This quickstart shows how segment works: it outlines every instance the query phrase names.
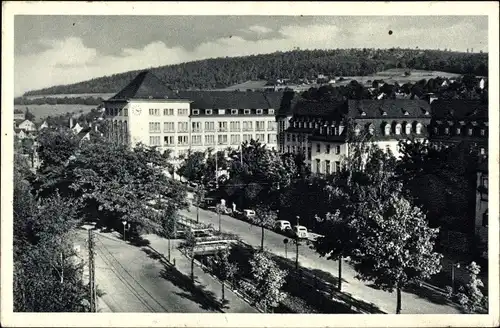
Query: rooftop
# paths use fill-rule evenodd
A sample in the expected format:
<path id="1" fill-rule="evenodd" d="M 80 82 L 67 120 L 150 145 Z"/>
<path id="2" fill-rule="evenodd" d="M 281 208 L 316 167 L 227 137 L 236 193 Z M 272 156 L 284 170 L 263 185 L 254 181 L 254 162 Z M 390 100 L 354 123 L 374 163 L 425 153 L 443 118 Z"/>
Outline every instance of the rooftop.
<path id="1" fill-rule="evenodd" d="M 108 100 L 118 100 L 141 99 L 163 99 L 178 98 L 171 88 L 150 71 L 143 71 L 136 76 L 132 81 L 114 96 Z"/>
<path id="2" fill-rule="evenodd" d="M 235 91 L 232 92 L 228 91 L 180 91 L 176 94 L 178 98 L 192 100 L 191 108 L 196 109 L 256 109 L 279 108 L 282 93 L 278 93 L 278 95 L 273 95 L 263 92 L 251 92 L 247 91 L 243 92 Z"/>
<path id="3" fill-rule="evenodd" d="M 431 105 L 433 113 L 433 118 L 438 119 L 467 120 L 488 120 L 488 104 L 480 100 L 461 100 L 463 99 L 445 100 L 439 99 L 434 101 L 433 101 Z"/>

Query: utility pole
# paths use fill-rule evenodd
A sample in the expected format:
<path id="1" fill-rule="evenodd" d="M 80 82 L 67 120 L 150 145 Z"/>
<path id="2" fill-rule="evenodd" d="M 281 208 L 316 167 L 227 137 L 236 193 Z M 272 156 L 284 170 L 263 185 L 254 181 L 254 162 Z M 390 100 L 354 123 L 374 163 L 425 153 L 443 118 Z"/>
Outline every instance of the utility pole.
<path id="1" fill-rule="evenodd" d="M 298 231 L 299 221 L 300 217 L 298 215 L 297 218 L 297 227 L 296 244 L 296 270 L 298 270 L 299 264 L 299 260 L 298 262 L 299 256 L 299 240 Z"/>
<path id="2" fill-rule="evenodd" d="M 92 229 L 89 229 L 89 234 L 88 238 L 89 244 L 89 281 L 90 303 L 90 312 L 96 312 L 96 296 L 95 275 L 95 270 L 94 247 L 94 242 L 93 238 L 94 238 Z"/>

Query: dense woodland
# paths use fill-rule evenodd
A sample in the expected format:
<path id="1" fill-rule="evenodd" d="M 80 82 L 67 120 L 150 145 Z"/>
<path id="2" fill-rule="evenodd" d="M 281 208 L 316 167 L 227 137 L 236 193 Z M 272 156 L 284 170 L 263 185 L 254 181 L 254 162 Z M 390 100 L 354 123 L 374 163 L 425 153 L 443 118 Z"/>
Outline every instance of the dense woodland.
<path id="1" fill-rule="evenodd" d="M 364 76 L 391 68 L 403 68 L 427 70 L 435 70 L 461 74 L 471 74 L 482 76 L 488 76 L 488 53 L 463 53 L 447 51 L 391 48 L 392 49 L 345 49 L 323 50 L 298 50 L 240 57 L 207 59 L 174 65 L 152 68 L 153 73 L 168 83 L 175 89 L 209 89 L 226 87 L 247 81 L 260 79 L 271 80 L 286 78 L 293 82 L 303 78 L 315 78 L 320 74 L 331 76 Z M 37 95 L 93 93 L 110 93 L 117 92 L 136 76 L 139 71 L 132 71 L 108 76 L 68 85 L 58 86 L 27 92 L 24 96 Z"/>

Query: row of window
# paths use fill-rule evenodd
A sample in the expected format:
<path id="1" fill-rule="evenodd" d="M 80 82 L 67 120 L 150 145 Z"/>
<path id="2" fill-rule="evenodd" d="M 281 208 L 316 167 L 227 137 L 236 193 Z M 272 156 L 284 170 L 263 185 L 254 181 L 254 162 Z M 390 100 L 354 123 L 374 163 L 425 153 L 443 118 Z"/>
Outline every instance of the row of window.
<path id="1" fill-rule="evenodd" d="M 340 161 L 336 161 L 332 163 L 330 160 L 326 160 L 322 161 L 320 159 L 316 159 L 315 162 L 315 173 L 326 174 L 330 174 L 335 173 L 340 171 Z"/>
<path id="2" fill-rule="evenodd" d="M 212 115 L 214 110 L 210 109 L 205 109 L 205 115 Z M 192 112 L 193 115 L 198 115 L 201 113 L 200 109 L 193 109 Z M 240 111 L 237 109 L 231 109 L 231 115 L 237 115 Z M 256 109 L 256 115 L 260 115 L 264 114 L 263 109 Z M 218 112 L 219 115 L 224 115 L 226 114 L 226 110 L 224 109 L 219 109 Z M 251 109 L 244 109 L 244 115 L 250 115 L 251 113 Z M 268 114 L 273 115 L 274 115 L 274 109 L 268 109 Z"/>
<path id="3" fill-rule="evenodd" d="M 228 135 L 218 135 L 216 140 L 216 135 L 204 135 L 206 136 L 199 135 L 191 136 L 191 145 L 215 145 L 217 140 L 217 145 L 228 145 L 230 140 L 231 145 L 239 145 L 243 142 L 248 142 L 252 139 L 258 140 L 264 143 L 272 144 L 276 143 L 276 135 L 272 134 L 267 134 L 267 140 L 265 134 L 256 134 L 254 138 L 252 134 L 243 134 L 242 138 L 240 138 L 240 135 L 230 135 L 228 139 Z M 185 145 L 189 145 L 189 136 L 177 136 L 177 140 L 173 136 L 163 136 L 163 144 L 166 146 Z M 160 136 L 150 136 L 150 146 L 160 146 L 161 138 Z M 204 137 L 204 144 L 202 144 L 202 137 Z"/>
<path id="4" fill-rule="evenodd" d="M 163 132 L 175 132 L 175 122 L 164 122 L 163 127 Z M 241 131 L 241 125 L 239 121 L 231 121 L 229 125 L 231 132 L 237 132 Z M 161 132 L 160 126 L 161 122 L 149 122 L 149 132 Z M 189 132 L 188 127 L 189 129 L 188 122 L 177 122 L 177 132 Z M 202 122 L 191 122 L 191 132 L 202 132 Z M 204 122 L 204 131 L 209 132 L 215 132 L 215 122 Z M 265 121 L 256 121 L 255 124 L 255 131 L 266 131 Z M 254 131 L 253 125 L 253 121 L 243 121 L 243 131 Z M 218 127 L 217 131 L 222 132 L 228 132 L 228 122 L 218 122 L 217 127 Z M 267 125 L 267 131 L 275 131 L 276 127 L 276 122 L 270 120 Z"/>
<path id="5" fill-rule="evenodd" d="M 385 123 L 384 128 L 384 135 L 388 136 L 392 133 L 397 134 L 395 135 L 400 135 L 402 131 L 402 124 L 400 123 L 393 124 Z M 420 123 L 413 124 L 411 123 L 406 123 L 404 127 L 405 134 L 409 135 L 414 132 L 417 134 L 421 134 L 423 125 Z M 373 124 L 368 125 L 368 132 L 373 135 L 375 131 L 375 128 Z M 355 135 L 359 135 L 361 131 L 361 127 L 357 124 L 354 129 Z"/>
<path id="6" fill-rule="evenodd" d="M 105 108 L 105 114 L 111 116 L 116 116 L 120 115 L 124 116 L 128 116 L 128 108 Z"/>
<path id="7" fill-rule="evenodd" d="M 462 136 L 465 130 L 468 136 L 473 136 L 474 134 L 474 129 L 470 127 L 469 128 L 455 127 L 453 130 L 455 135 Z M 450 127 L 445 127 L 440 129 L 439 127 L 435 126 L 433 129 L 434 134 L 438 135 L 441 130 L 445 135 L 451 135 L 451 131 Z M 479 129 L 480 136 L 486 136 L 486 129 L 484 128 L 480 128 L 482 129 Z"/>
<path id="8" fill-rule="evenodd" d="M 162 113 L 165 116 L 173 116 L 174 114 L 174 109 L 172 108 L 164 108 L 162 112 L 159 108 L 149 108 L 149 115 L 152 116 L 161 116 Z M 189 114 L 189 109 L 185 108 L 181 108 L 177 109 L 177 115 L 180 116 L 188 116 Z"/>

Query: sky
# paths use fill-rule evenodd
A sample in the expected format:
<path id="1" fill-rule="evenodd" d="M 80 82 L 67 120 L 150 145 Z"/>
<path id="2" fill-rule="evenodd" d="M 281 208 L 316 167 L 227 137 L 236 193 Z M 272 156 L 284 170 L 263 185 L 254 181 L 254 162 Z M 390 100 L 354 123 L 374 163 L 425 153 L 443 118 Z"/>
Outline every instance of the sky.
<path id="1" fill-rule="evenodd" d="M 473 48 L 475 52 L 488 51 L 488 16 L 122 16 L 80 16 L 16 15 L 14 19 L 14 91 L 16 97 L 27 91 L 57 85 L 73 83 L 111 74 L 214 57 L 237 56 L 292 50 L 297 47 L 301 49 L 367 48 L 389 48 L 393 47 L 429 49 L 449 49 L 463 51 Z"/>

